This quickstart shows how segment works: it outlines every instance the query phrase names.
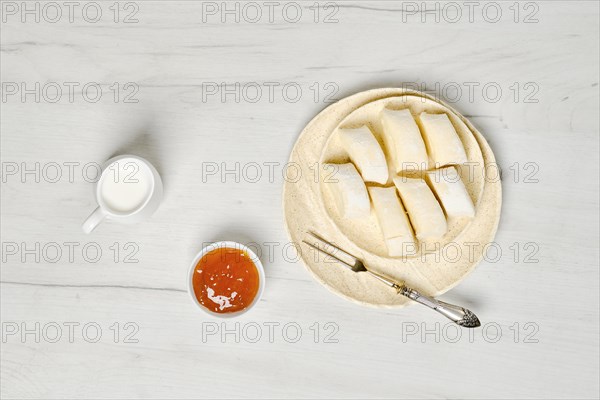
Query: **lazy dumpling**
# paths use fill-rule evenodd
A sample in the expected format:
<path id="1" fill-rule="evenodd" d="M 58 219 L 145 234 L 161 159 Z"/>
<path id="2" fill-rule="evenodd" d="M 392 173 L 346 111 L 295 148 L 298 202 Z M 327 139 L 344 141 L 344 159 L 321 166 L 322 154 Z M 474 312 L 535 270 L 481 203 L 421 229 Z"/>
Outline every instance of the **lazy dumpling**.
<path id="1" fill-rule="evenodd" d="M 430 114 L 423 111 L 419 117 L 423 130 L 423 135 L 431 160 L 435 164 L 431 167 L 439 168 L 447 165 L 458 164 L 462 164 L 468 161 L 464 147 L 452 123 L 446 114 Z"/>
<path id="2" fill-rule="evenodd" d="M 380 117 L 383 127 L 383 137 L 385 145 L 396 173 L 399 173 L 405 170 L 428 170 L 428 157 L 425 144 L 419 128 L 409 109 L 399 110 L 393 110 L 385 108 L 380 113 Z"/>
<path id="3" fill-rule="evenodd" d="M 324 164 L 323 168 L 328 172 L 328 178 L 323 181 L 323 185 L 328 189 L 332 196 L 339 214 L 345 218 L 368 218 L 370 214 L 370 203 L 369 198 L 365 184 L 363 180 L 355 167 L 351 162 L 344 164 Z"/>
<path id="4" fill-rule="evenodd" d="M 354 129 L 339 129 L 339 137 L 342 145 L 360 173 L 365 182 L 371 182 L 385 184 L 388 180 L 388 169 L 385 156 L 378 141 L 374 136 L 368 126 L 364 126 Z"/>
<path id="5" fill-rule="evenodd" d="M 390 256 L 400 256 L 404 254 L 407 245 L 412 245 L 411 249 L 414 249 L 415 242 L 409 220 L 397 194 L 396 187 L 369 187 L 368 191 L 373 203 L 374 210 Z"/>
<path id="6" fill-rule="evenodd" d="M 455 167 L 451 166 L 446 168 L 436 170 L 427 173 L 427 179 L 430 185 L 433 189 L 440 200 L 445 212 L 448 217 L 462 217 L 473 218 L 475 214 L 474 206 L 462 180 Z"/>
<path id="7" fill-rule="evenodd" d="M 411 223 L 419 240 L 438 239 L 445 235 L 447 231 L 447 223 L 443 211 L 433 193 L 427 184 L 423 179 L 418 178 L 396 177 L 393 182 L 397 188 L 401 198 L 410 218 Z"/>

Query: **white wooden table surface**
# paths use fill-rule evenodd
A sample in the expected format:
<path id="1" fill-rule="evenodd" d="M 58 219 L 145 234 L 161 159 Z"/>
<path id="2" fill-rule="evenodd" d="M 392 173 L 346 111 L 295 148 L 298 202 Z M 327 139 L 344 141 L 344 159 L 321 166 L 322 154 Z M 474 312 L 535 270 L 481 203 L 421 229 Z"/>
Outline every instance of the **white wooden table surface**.
<path id="1" fill-rule="evenodd" d="M 1 52 L 2 265 L 1 270 L 1 398 L 372 398 L 597 398 L 599 394 L 599 113 L 599 2 L 567 1 L 440 3 L 377 1 L 320 2 L 317 14 L 313 2 L 252 3 L 168 1 L 44 3 L 2 1 Z M 404 85 L 439 95 L 471 119 L 489 141 L 503 170 L 503 213 L 495 245 L 474 273 L 444 298 L 475 310 L 485 325 L 476 331 L 457 330 L 436 314 L 417 306 L 392 311 L 364 308 L 338 298 L 314 281 L 288 248 L 281 206 L 282 170 L 299 132 L 333 98 L 340 98 L 365 89 Z M 193 307 L 186 292 L 186 275 L 191 261 L 204 242 L 226 239 L 259 244 L 267 274 L 266 291 L 258 307 L 239 319 L 222 322 L 207 317 Z M 154 162 L 164 178 L 166 195 L 162 206 L 150 221 L 131 227 L 108 222 L 86 237 L 79 226 L 95 206 L 92 190 L 96 164 L 124 151 L 144 156 Z M 256 163 L 263 173 L 255 183 Z"/>

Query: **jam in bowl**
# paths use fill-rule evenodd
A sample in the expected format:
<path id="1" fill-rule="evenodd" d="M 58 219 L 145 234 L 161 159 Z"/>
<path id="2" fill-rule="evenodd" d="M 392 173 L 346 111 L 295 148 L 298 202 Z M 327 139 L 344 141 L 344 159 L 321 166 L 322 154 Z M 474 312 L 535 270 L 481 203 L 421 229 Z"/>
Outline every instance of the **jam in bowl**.
<path id="1" fill-rule="evenodd" d="M 247 247 L 238 243 L 225 241 L 213 243 L 202 249 L 192 263 L 188 279 L 188 289 L 194 303 L 209 314 L 220 317 L 232 317 L 240 315 L 246 312 L 258 302 L 264 289 L 264 270 L 258 257 Z"/>

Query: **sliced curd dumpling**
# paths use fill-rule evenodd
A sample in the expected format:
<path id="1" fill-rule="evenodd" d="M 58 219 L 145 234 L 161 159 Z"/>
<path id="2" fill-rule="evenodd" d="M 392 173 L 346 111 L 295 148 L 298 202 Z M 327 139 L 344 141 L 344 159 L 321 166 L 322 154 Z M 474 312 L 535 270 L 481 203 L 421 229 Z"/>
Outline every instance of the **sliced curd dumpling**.
<path id="1" fill-rule="evenodd" d="M 400 256 L 404 254 L 407 245 L 411 244 L 413 249 L 415 243 L 411 226 L 403 206 L 399 198 L 395 187 L 389 187 L 385 188 L 379 187 L 368 187 L 368 191 L 372 201 L 375 213 L 377 217 L 381 231 L 384 237 L 388 251 L 389 256 Z"/>
<path id="2" fill-rule="evenodd" d="M 385 108 L 380 112 L 380 117 L 383 127 L 383 137 L 385 145 L 396 173 L 406 170 L 428 170 L 428 157 L 425 144 L 419 128 L 412 115 L 409 109 L 399 110 L 393 110 Z"/>
<path id="3" fill-rule="evenodd" d="M 436 170 L 427 173 L 427 179 L 440 201 L 448 217 L 464 217 L 473 218 L 475 214 L 475 209 L 473 203 L 459 174 L 455 167 L 451 166 L 446 168 Z"/>
<path id="4" fill-rule="evenodd" d="M 342 145 L 360 173 L 364 181 L 385 184 L 389 178 L 388 169 L 385 156 L 379 143 L 367 125 L 354 129 L 339 129 L 339 137 Z"/>
<path id="5" fill-rule="evenodd" d="M 447 114 L 430 114 L 423 111 L 419 117 L 423 130 L 423 135 L 431 160 L 435 164 L 431 167 L 439 168 L 447 165 L 462 164 L 468 161 L 464 147 L 454 127 Z"/>
<path id="6" fill-rule="evenodd" d="M 415 231 L 417 239 L 422 240 L 438 239 L 445 235 L 447 231 L 447 223 L 443 211 L 433 193 L 427 184 L 423 179 L 402 177 L 394 177 L 394 183 L 398 191 L 409 216 L 411 224 Z"/>
<path id="7" fill-rule="evenodd" d="M 368 193 L 364 182 L 354 165 L 351 163 L 344 164 L 324 164 L 325 170 L 331 172 L 326 180 L 322 183 L 329 191 L 335 203 L 337 210 L 342 217 L 354 219 L 359 218 L 368 218 L 370 214 L 370 203 Z"/>

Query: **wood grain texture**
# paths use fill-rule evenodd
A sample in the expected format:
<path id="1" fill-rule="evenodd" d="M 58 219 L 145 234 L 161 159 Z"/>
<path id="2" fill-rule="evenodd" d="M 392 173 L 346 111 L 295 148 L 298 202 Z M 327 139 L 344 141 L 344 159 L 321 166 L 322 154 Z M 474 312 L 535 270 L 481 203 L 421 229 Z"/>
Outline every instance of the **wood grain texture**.
<path id="1" fill-rule="evenodd" d="M 273 22 L 221 21 L 219 13 L 203 21 L 203 2 L 186 1 L 138 1 L 137 24 L 114 23 L 110 2 L 99 2 L 104 13 L 99 23 L 88 23 L 77 12 L 73 21 L 21 23 L 19 13 L 1 23 L 0 77 L 4 96 L 7 83 L 79 83 L 72 103 L 66 94 L 56 103 L 13 94 L 0 104 L 2 178 L 1 195 L 2 254 L 0 308 L 3 333 L 25 322 L 27 328 L 48 326 L 38 343 L 33 336 L 7 335 L 1 343 L 1 398 L 365 398 L 597 398 L 599 394 L 599 184 L 599 35 L 597 2 L 539 1 L 536 23 L 522 23 L 531 10 L 522 8 L 517 24 L 506 2 L 499 23 L 488 23 L 478 13 L 474 22 L 420 21 L 421 14 L 408 15 L 405 1 L 338 1 L 337 23 L 315 23 L 309 2 L 302 2 L 303 17 L 296 23 L 286 22 L 278 11 Z M 300 131 L 325 105 L 324 96 L 335 91 L 335 99 L 375 87 L 399 87 L 406 83 L 422 85 L 448 102 L 458 85 L 463 95 L 449 103 L 472 121 L 485 136 L 503 170 L 503 212 L 496 240 L 503 253 L 497 259 L 493 253 L 462 283 L 443 297 L 451 302 L 464 304 L 478 314 L 487 328 L 454 340 L 456 332 L 435 314 L 416 306 L 398 310 L 376 310 L 357 306 L 325 291 L 282 247 L 287 241 L 280 204 L 283 166 Z M 262 302 L 238 322 L 247 335 L 236 342 L 234 334 L 205 336 L 208 328 L 235 330 L 235 322 L 215 326 L 193 307 L 184 289 L 189 263 L 205 241 L 224 240 L 262 243 L 267 282 Z M 133 227 L 104 223 L 90 236 L 83 236 L 79 226 L 93 208 L 92 185 L 82 177 L 82 167 L 127 151 L 155 162 L 165 182 L 165 202 L 150 221 Z M 272 183 L 265 175 L 256 184 L 230 175 L 203 176 L 208 164 L 233 169 L 236 163 L 278 163 Z M 72 182 L 7 174 L 4 168 L 79 162 Z M 52 243 L 79 242 L 72 263 L 65 252 L 57 262 L 12 253 L 6 245 L 42 246 Z M 252 92 L 225 95 L 208 93 L 222 83 L 235 90 L 235 84 L 263 87 L 263 96 L 252 103 Z M 81 88 L 88 82 L 100 83 L 104 96 L 95 104 L 82 99 Z M 98 263 L 86 262 L 79 249 L 93 241 L 104 251 Z M 102 328 L 102 338 L 92 344 L 82 337 L 81 326 L 93 322 Z M 303 90 L 297 102 L 286 100 L 278 88 L 295 83 Z M 137 344 L 124 341 L 127 321 L 138 325 Z M 137 84 L 136 104 L 122 101 L 128 81 Z M 124 263 L 125 244 L 137 244 L 136 263 Z M 285 338 L 280 328 L 294 322 L 303 332 L 294 344 L 294 324 Z M 63 337 L 51 344 L 52 322 L 63 326 Z M 255 344 L 249 340 L 255 323 L 262 327 L 262 337 Z M 72 344 L 63 323 L 79 323 Z M 271 343 L 265 323 L 279 323 Z M 110 88 L 117 81 L 121 97 L 116 103 Z M 116 241 L 121 249 L 116 263 L 110 248 Z M 270 260 L 265 243 L 278 243 Z M 278 82 L 271 102 L 266 85 Z M 110 327 L 120 322 L 117 344 Z M 497 86 L 503 91 L 498 99 L 492 92 Z"/>

